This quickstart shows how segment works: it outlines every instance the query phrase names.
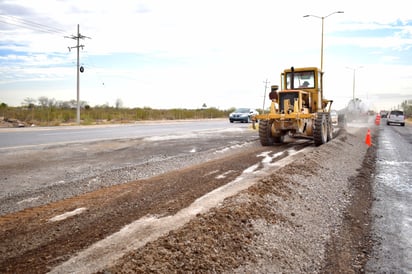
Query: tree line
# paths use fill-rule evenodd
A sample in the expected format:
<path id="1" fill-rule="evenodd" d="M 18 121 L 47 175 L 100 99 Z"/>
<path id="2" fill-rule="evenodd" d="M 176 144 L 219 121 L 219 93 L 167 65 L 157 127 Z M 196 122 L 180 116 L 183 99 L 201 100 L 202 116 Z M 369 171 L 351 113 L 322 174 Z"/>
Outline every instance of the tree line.
<path id="1" fill-rule="evenodd" d="M 107 105 L 101 105 L 91 106 L 83 101 L 79 102 L 81 110 L 80 115 L 81 124 L 85 125 L 111 123 L 128 123 L 136 121 L 157 120 L 203 119 L 227 118 L 230 112 L 234 111 L 234 108 L 226 110 L 222 110 L 212 107 L 207 107 L 205 103 L 201 108 L 197 109 L 173 108 L 175 109 L 154 109 L 149 107 L 127 108 L 123 107 L 120 99 L 117 99 L 114 107 Z M 18 120 L 26 125 L 47 126 L 55 126 L 76 123 L 76 118 L 77 100 L 63 101 L 59 101 L 45 97 L 41 97 L 36 100 L 32 98 L 26 98 L 20 107 L 11 107 L 4 103 L 0 103 L 0 115 L 5 120 Z"/>
<path id="2" fill-rule="evenodd" d="M 406 100 L 401 103 L 401 108 L 404 112 L 404 115 L 407 117 L 412 117 L 412 104 L 408 104 L 408 101 Z M 409 102 L 411 101 L 410 99 Z"/>

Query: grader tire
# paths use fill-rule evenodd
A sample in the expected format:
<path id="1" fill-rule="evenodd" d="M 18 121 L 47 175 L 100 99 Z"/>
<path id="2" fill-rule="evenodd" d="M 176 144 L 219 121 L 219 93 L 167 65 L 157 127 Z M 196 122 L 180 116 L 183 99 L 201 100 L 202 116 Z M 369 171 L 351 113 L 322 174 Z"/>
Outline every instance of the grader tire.
<path id="1" fill-rule="evenodd" d="M 259 124 L 259 135 L 260 141 L 262 146 L 269 146 L 274 144 L 275 142 L 274 138 L 272 137 L 271 130 L 271 124 L 269 120 L 261 120 Z"/>
<path id="2" fill-rule="evenodd" d="M 333 127 L 331 117 L 329 112 L 327 115 L 327 142 L 333 139 Z"/>
<path id="3" fill-rule="evenodd" d="M 326 115 L 322 113 L 318 113 L 317 117 L 315 120 L 315 126 L 313 134 L 314 138 L 314 142 L 316 146 L 318 146 L 326 143 L 327 142 L 328 134 L 328 125 Z"/>
<path id="4" fill-rule="evenodd" d="M 268 120 L 260 120 L 259 123 L 259 135 L 260 141 L 263 146 L 270 146 L 275 144 L 276 143 L 281 144 L 279 143 L 283 143 L 284 139 L 284 135 L 283 134 L 277 135 L 272 135 L 271 127 L 272 125 L 272 121 Z"/>

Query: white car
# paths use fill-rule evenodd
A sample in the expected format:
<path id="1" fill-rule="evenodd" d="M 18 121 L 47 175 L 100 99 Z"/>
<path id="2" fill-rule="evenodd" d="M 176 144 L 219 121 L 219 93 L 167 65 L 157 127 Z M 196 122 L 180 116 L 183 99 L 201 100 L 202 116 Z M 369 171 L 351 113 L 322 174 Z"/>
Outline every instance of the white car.
<path id="1" fill-rule="evenodd" d="M 394 110 L 390 111 L 387 117 L 387 122 L 386 120 L 387 125 L 394 124 L 399 124 L 402 126 L 406 125 L 405 124 L 405 119 L 403 111 L 397 110 Z"/>
<path id="2" fill-rule="evenodd" d="M 252 117 L 259 114 L 255 109 L 251 108 L 239 108 L 234 111 L 235 112 L 230 113 L 229 118 L 230 123 L 232 123 L 236 121 L 244 123 L 248 123 L 252 121 Z"/>

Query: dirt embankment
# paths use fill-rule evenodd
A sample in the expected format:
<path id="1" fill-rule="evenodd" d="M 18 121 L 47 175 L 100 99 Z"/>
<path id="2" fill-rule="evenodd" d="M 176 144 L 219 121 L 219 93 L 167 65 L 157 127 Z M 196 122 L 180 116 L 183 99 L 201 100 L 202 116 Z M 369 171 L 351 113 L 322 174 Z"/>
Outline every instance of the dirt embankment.
<path id="1" fill-rule="evenodd" d="M 173 231 L 135 251 L 128 254 L 114 264 L 99 273 L 168 273 L 172 272 L 265 273 L 362 273 L 372 244 L 369 237 L 371 196 L 371 176 L 374 170 L 375 148 L 365 146 L 365 131 L 356 129 L 347 133 L 341 133 L 334 141 L 305 153 L 297 160 L 260 181 L 255 185 L 233 197 L 226 199 L 223 204 L 205 214 L 201 214 L 180 229 Z"/>

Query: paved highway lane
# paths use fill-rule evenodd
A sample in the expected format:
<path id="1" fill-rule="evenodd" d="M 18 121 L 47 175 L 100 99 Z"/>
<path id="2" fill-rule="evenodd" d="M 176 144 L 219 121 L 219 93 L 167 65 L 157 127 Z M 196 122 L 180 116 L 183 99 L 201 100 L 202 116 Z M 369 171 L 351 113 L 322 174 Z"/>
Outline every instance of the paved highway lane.
<path id="1" fill-rule="evenodd" d="M 152 136 L 161 136 L 179 134 L 183 134 L 196 131 L 215 130 L 220 130 L 225 128 L 242 127 L 248 126 L 244 124 L 230 124 L 227 119 L 217 119 L 214 120 L 178 121 L 154 122 L 144 122 L 132 124 L 95 126 L 50 127 L 34 128 L 8 128 L 0 129 L 0 149 L 31 146 L 46 145 L 51 145 L 59 143 L 67 143 L 117 139 L 130 138 L 138 138 Z"/>
<path id="2" fill-rule="evenodd" d="M 404 127 L 398 126 L 387 126 L 385 119 L 379 128 L 380 134 L 378 146 L 374 192 L 375 199 L 373 205 L 373 214 L 374 220 L 372 225 L 375 237 L 379 244 L 375 245 L 371 260 L 367 263 L 367 272 L 372 273 L 412 273 L 412 172 L 412 125 L 407 123 Z"/>

